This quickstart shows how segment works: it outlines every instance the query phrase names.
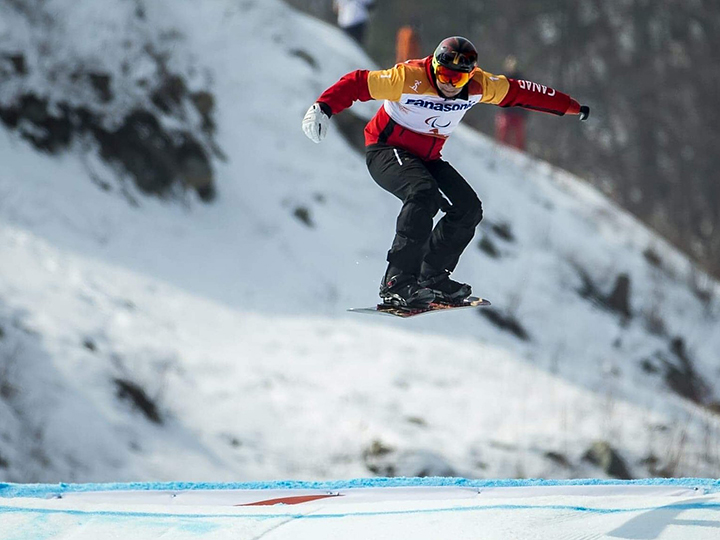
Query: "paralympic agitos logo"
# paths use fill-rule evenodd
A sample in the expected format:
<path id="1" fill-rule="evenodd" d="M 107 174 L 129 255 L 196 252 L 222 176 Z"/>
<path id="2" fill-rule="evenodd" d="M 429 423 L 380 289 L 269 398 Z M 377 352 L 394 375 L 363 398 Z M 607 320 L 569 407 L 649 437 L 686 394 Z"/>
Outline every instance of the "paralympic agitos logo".
<path id="1" fill-rule="evenodd" d="M 446 124 L 442 124 L 438 123 L 440 117 L 438 116 L 435 116 L 428 118 L 425 120 L 425 124 L 432 127 L 437 129 L 440 128 L 445 128 L 449 126 L 450 126 L 451 122 L 449 120 Z"/>
<path id="2" fill-rule="evenodd" d="M 411 105 L 437 111 L 446 112 L 467 110 L 474 106 L 475 102 L 455 103 L 436 103 L 428 100 L 408 98 L 405 103 L 405 105 Z"/>

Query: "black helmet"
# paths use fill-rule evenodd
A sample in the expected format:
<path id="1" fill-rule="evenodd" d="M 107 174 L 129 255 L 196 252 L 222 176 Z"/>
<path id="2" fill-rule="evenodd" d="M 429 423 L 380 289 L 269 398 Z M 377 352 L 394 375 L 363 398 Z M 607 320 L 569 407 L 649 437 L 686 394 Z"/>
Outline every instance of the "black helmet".
<path id="1" fill-rule="evenodd" d="M 470 72 L 477 66 L 477 51 L 473 44 L 466 38 L 457 36 L 444 39 L 435 50 L 433 57 L 434 63 L 455 71 Z"/>

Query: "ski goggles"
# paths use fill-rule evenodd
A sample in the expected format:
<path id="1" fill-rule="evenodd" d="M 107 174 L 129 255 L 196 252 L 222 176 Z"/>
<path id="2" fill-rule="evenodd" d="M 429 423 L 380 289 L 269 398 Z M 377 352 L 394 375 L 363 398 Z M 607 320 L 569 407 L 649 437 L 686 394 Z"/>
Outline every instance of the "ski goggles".
<path id="1" fill-rule="evenodd" d="M 434 71 L 437 81 L 443 84 L 449 84 L 455 87 L 461 87 L 467 84 L 472 76 L 472 72 L 463 72 L 450 69 L 443 66 L 434 61 L 433 63 Z"/>

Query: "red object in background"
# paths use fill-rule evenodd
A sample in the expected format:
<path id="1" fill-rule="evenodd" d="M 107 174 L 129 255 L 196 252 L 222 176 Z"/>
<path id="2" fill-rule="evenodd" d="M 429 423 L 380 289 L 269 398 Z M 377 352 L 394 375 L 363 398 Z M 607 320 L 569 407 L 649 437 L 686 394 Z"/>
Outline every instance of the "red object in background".
<path id="1" fill-rule="evenodd" d="M 407 25 L 400 28 L 397 33 L 396 40 L 396 63 L 401 63 L 411 59 L 419 58 L 421 55 L 420 45 L 418 35 L 412 26 Z"/>
<path id="2" fill-rule="evenodd" d="M 526 120 L 524 116 L 513 112 L 504 110 L 497 113 L 495 120 L 496 128 L 496 139 L 503 143 L 514 147 L 525 152 L 526 137 L 525 136 L 525 124 Z"/>

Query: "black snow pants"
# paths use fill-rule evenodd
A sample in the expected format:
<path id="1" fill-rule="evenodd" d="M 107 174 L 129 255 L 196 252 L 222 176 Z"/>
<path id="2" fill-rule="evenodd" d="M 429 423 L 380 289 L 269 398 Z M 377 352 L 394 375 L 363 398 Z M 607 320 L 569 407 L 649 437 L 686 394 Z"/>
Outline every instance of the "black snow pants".
<path id="1" fill-rule="evenodd" d="M 420 270 L 437 272 L 454 270 L 462 253 L 472 239 L 483 214 L 481 202 L 471 186 L 449 163 L 441 159 L 426 161 L 405 150 L 390 146 L 374 145 L 367 148 L 366 161 L 370 174 L 378 185 L 404 202 L 396 223 L 396 234 L 387 256 L 390 266 L 405 273 L 420 275 Z M 446 212 L 433 229 L 433 219 L 440 209 Z M 443 194 L 451 202 L 448 206 Z"/>

